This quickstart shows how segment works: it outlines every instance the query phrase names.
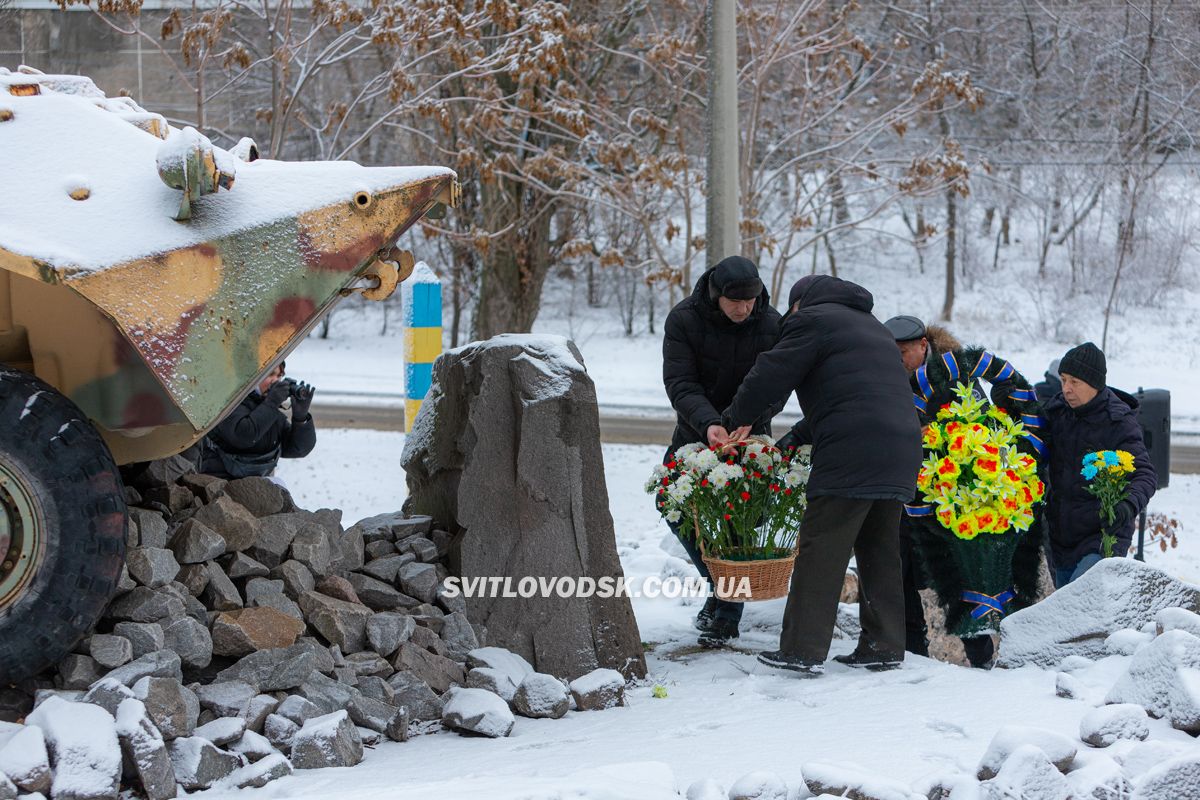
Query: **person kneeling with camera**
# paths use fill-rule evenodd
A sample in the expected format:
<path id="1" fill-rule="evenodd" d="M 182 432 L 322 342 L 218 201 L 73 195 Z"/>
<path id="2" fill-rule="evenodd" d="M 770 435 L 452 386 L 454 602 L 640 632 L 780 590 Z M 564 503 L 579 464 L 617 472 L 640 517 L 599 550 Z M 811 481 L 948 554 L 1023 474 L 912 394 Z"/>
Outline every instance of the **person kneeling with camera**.
<path id="1" fill-rule="evenodd" d="M 314 389 L 307 384 L 284 377 L 285 364 L 281 361 L 239 405 L 204 438 L 201 449 L 201 472 L 229 479 L 253 476 L 272 476 L 280 458 L 302 458 L 312 451 L 316 442 L 315 428 L 310 412 Z M 290 414 L 284 411 L 290 404 Z"/>

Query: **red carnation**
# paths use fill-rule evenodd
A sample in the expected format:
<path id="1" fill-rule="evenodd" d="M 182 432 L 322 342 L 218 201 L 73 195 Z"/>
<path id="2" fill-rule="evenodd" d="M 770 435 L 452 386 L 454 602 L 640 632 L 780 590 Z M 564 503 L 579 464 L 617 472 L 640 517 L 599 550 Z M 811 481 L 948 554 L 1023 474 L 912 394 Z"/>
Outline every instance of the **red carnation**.
<path id="1" fill-rule="evenodd" d="M 740 495 L 743 502 L 748 501 L 751 496 L 749 492 L 743 491 Z"/>
<path id="2" fill-rule="evenodd" d="M 729 520 L 731 519 L 731 515 L 729 514 L 725 514 L 724 517 L 725 520 Z"/>

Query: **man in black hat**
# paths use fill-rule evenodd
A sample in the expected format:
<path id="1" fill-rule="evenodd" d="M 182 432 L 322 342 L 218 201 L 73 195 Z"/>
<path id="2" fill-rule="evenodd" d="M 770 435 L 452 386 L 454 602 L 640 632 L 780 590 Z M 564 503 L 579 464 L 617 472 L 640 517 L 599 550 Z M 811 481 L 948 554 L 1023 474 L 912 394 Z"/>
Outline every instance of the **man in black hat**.
<path id="1" fill-rule="evenodd" d="M 830 644 L 846 567 L 852 552 L 859 568 L 862 633 L 855 652 L 835 659 L 850 666 L 876 669 L 896 667 L 903 660 L 905 640 L 898 532 L 902 503 L 912 500 L 922 456 L 920 426 L 913 410 L 912 393 L 891 334 L 871 313 L 874 299 L 865 288 L 829 275 L 800 278 L 789 293 L 789 315 L 783 323 L 779 342 L 756 361 L 725 414 L 726 427 L 748 424 L 795 390 L 812 440 L 812 471 L 807 490 L 808 505 L 798 536 L 798 549 L 784 617 L 779 650 L 759 654 L 761 663 L 811 676 L 821 675 Z"/>
<path id="2" fill-rule="evenodd" d="M 770 421 L 784 403 L 765 408 L 742 429 L 731 431 L 722 425 L 721 410 L 726 408 L 759 354 L 774 346 L 779 334 L 780 314 L 773 308 L 754 262 L 739 256 L 727 257 L 700 276 L 691 295 L 674 306 L 664 324 L 663 375 L 666 392 L 677 415 L 677 423 L 666 462 L 679 447 L 696 442 L 715 447 L 749 434 L 770 434 Z M 720 601 L 711 596 L 695 620 L 702 646 L 717 647 L 737 637 L 743 604 Z M 701 557 L 692 528 L 683 522 L 670 525 L 702 577 L 712 583 Z"/>
<path id="3" fill-rule="evenodd" d="M 1123 556 L 1128 552 L 1133 535 L 1133 522 L 1155 492 L 1158 478 L 1147 452 L 1137 414 L 1138 401 L 1131 395 L 1106 385 L 1106 360 L 1102 351 L 1089 341 L 1068 351 L 1058 364 L 1062 390 L 1043 407 L 1045 441 L 1049 449 L 1049 489 L 1047 513 L 1056 584 L 1059 588 L 1076 579 L 1102 558 L 1102 544 L 1105 528 L 1117 538 L 1112 555 Z M 1099 500 L 1087 491 L 1088 482 L 1081 473 L 1083 456 L 1103 450 L 1125 450 L 1133 455 L 1134 472 L 1130 475 L 1126 498 L 1116 506 L 1116 520 L 1108 527 L 1101 521 Z"/>
<path id="4" fill-rule="evenodd" d="M 947 351 L 960 356 L 964 347 L 947 328 L 933 324 L 927 326 L 918 318 L 907 314 L 890 318 L 884 324 L 895 340 L 914 395 L 921 391 L 916 375 L 917 370 L 929 360 L 941 358 Z M 906 652 L 928 657 L 928 630 L 919 589 L 925 584 L 922 573 L 923 560 L 910 517 L 902 514 L 900 525 L 901 560 L 903 576 L 906 642 Z M 973 667 L 984 668 L 990 666 L 994 653 L 994 645 L 990 635 L 961 638 L 968 661 Z M 1004 382 L 993 386 L 993 397 L 1005 395 L 1011 390 L 1011 384 Z M 982 401 L 987 398 L 977 380 L 972 386 L 973 393 Z M 918 417 L 923 424 L 930 420 L 918 413 Z"/>

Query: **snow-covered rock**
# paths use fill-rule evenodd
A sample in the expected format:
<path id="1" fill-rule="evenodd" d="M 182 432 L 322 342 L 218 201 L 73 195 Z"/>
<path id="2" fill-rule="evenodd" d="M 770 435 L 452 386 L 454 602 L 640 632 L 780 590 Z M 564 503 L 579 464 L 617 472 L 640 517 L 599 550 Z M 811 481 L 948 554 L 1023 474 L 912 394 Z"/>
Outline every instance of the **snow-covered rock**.
<path id="1" fill-rule="evenodd" d="M 999 666 L 1014 667 L 1029 664 L 1052 668 L 1070 654 L 1098 658 L 1110 654 L 1105 643 L 1110 634 L 1129 628 L 1138 630 L 1163 609 L 1173 607 L 1200 609 L 1200 588 L 1180 581 L 1160 569 L 1132 559 L 1103 559 L 1077 581 L 1060 589 L 1038 604 L 1011 614 L 1002 621 Z"/>
<path id="2" fill-rule="evenodd" d="M 6 776 L 0 772 L 0 800 L 17 800 L 18 796 L 18 790 L 15 784 Z"/>
<path id="3" fill-rule="evenodd" d="M 1056 683 L 1055 690 L 1056 696 L 1066 699 L 1082 699 L 1087 693 L 1087 689 L 1079 679 L 1068 673 L 1064 672 L 1059 672 L 1056 676 Z"/>
<path id="4" fill-rule="evenodd" d="M 1102 758 L 1093 760 L 1084 766 L 1074 770 L 1067 775 L 1073 796 L 1079 800 L 1115 800 L 1121 798 L 1129 798 L 1132 794 L 1132 785 L 1123 773 L 1120 765 L 1112 759 Z"/>
<path id="5" fill-rule="evenodd" d="M 300 729 L 300 725 L 282 716 L 272 713 L 265 720 L 263 731 L 265 737 L 271 745 L 285 752 L 290 751 L 295 736 Z"/>
<path id="6" fill-rule="evenodd" d="M 142 701 L 135 698 L 127 698 L 117 707 L 116 728 L 127 771 L 135 774 L 145 796 L 150 800 L 168 800 L 177 796 L 177 784 L 174 773 L 174 769 L 161 734 L 152 721 Z"/>
<path id="7" fill-rule="evenodd" d="M 278 752 L 266 737 L 248 729 L 239 740 L 231 745 L 228 749 L 233 752 L 243 756 L 248 762 L 253 763 Z"/>
<path id="8" fill-rule="evenodd" d="M 905 784 L 884 778 L 868 775 L 856 765 L 818 762 L 810 762 L 803 765 L 802 770 L 804 781 L 809 791 L 816 795 L 828 795 L 852 798 L 856 800 L 915 800 L 918 796 Z M 779 798 L 786 798 L 786 787 L 784 786 Z"/>
<path id="9" fill-rule="evenodd" d="M 686 792 L 686 800 L 727 800 L 727 795 L 725 789 L 717 782 L 713 779 L 710 778 L 701 780 L 695 782 L 689 786 Z M 672 535 L 672 539 L 676 538 Z"/>
<path id="10" fill-rule="evenodd" d="M 443 709 L 442 722 L 444 726 L 463 732 L 478 734 L 494 738 L 507 737 L 515 724 L 515 719 L 507 704 L 497 695 L 482 689 L 458 688 L 451 691 Z"/>
<path id="11" fill-rule="evenodd" d="M 1137 786 L 1132 800 L 1200 800 L 1200 753 L 1194 752 L 1159 765 L 1148 771 Z"/>
<path id="12" fill-rule="evenodd" d="M 522 656 L 500 647 L 483 647 L 474 649 L 467 654 L 467 661 L 469 669 L 486 668 L 495 670 L 507 676 L 511 681 L 514 687 L 519 686 L 526 676 L 535 672 L 534 668 Z"/>
<path id="13" fill-rule="evenodd" d="M 219 747 L 224 747 L 238 741 L 244 734 L 246 730 L 246 721 L 239 717 L 231 717 L 227 718 L 218 718 L 196 728 L 194 735 L 208 740 Z"/>
<path id="14" fill-rule="evenodd" d="M 1181 608 L 1167 608 L 1159 611 L 1155 616 L 1155 634 L 1160 635 L 1171 630 L 1184 630 L 1200 638 L 1200 614 Z"/>
<path id="15" fill-rule="evenodd" d="M 260 788 L 268 783 L 293 773 L 293 767 L 286 757 L 278 753 L 274 753 L 246 766 L 239 768 L 222 782 L 240 789 L 251 788 Z"/>
<path id="16" fill-rule="evenodd" d="M 143 702 L 149 716 L 165 739 L 191 736 L 196 726 L 200 710 L 200 705 L 196 694 L 173 678 L 145 677 L 137 681 L 132 687 L 135 697 Z"/>
<path id="17" fill-rule="evenodd" d="M 466 684 L 467 688 L 478 688 L 493 692 L 510 704 L 513 700 L 517 687 L 509 674 L 497 669 L 485 667 L 479 667 L 471 670 L 467 675 Z"/>
<path id="18" fill-rule="evenodd" d="M 994 779 L 985 784 L 984 795 L 988 800 L 1009 800 L 1014 797 L 1023 800 L 1071 800 L 1071 785 L 1056 765 L 1051 763 L 1043 749 L 1028 743 L 1019 747 L 1010 754 Z"/>
<path id="19" fill-rule="evenodd" d="M 1065 736 L 1040 728 L 1020 726 L 1004 726 L 995 734 L 979 764 L 977 772 L 978 779 L 982 781 L 994 778 L 1013 753 L 1021 747 L 1029 745 L 1041 750 L 1047 759 L 1051 763 L 1061 772 L 1066 772 L 1074 760 L 1078 750 L 1077 744 Z"/>
<path id="20" fill-rule="evenodd" d="M 1107 747 L 1119 740 L 1145 740 L 1149 735 L 1149 730 L 1147 714 L 1141 706 L 1133 704 L 1114 704 L 1099 707 L 1085 714 L 1080 723 L 1080 740 L 1094 747 Z"/>
<path id="21" fill-rule="evenodd" d="M 786 783 L 775 773 L 764 771 L 756 771 L 745 775 L 736 780 L 730 788 L 728 795 L 729 800 L 787 800 L 788 792 Z"/>
<path id="22" fill-rule="evenodd" d="M 0 746 L 0 774 L 6 775 L 16 786 L 25 792 L 49 792 L 51 784 L 51 775 L 49 758 L 43 734 L 40 728 L 33 726 L 25 726 Z"/>
<path id="23" fill-rule="evenodd" d="M 578 710 L 602 710 L 625 705 L 625 679 L 620 672 L 612 669 L 600 668 L 581 676 L 570 683 L 570 690 Z"/>
<path id="24" fill-rule="evenodd" d="M 1171 630 L 1156 638 L 1133 657 L 1128 669 L 1108 693 L 1106 703 L 1133 703 L 1142 707 L 1153 716 L 1167 719 L 1175 728 L 1194 733 L 1200 732 L 1200 638 L 1182 630 Z"/>
<path id="25" fill-rule="evenodd" d="M 122 766 L 122 760 L 114 719 L 108 712 L 98 706 L 84 703 L 72 703 L 52 696 L 27 717 L 27 723 L 39 727 L 44 734 L 53 773 L 51 792 L 53 797 L 74 800 L 113 800 L 117 797 Z"/>
<path id="26" fill-rule="evenodd" d="M 178 785 L 188 791 L 206 789 L 225 778 L 241 767 L 242 763 L 239 756 L 218 748 L 207 740 L 199 737 L 183 737 L 171 741 L 168 746 L 168 750 Z"/>
<path id="27" fill-rule="evenodd" d="M 333 713 L 307 720 L 293 738 L 291 754 L 293 766 L 297 769 L 314 769 L 328 767 L 347 767 L 357 765 L 363 759 L 363 743 L 358 730 L 351 720 L 346 710 L 340 710 Z"/>
<path id="28" fill-rule="evenodd" d="M 1109 654 L 1131 656 L 1148 643 L 1154 638 L 1153 634 L 1130 628 L 1126 628 L 1110 634 L 1105 640 L 1104 645 Z"/>
<path id="29" fill-rule="evenodd" d="M 1121 767 L 1122 775 L 1135 785 L 1140 784 L 1144 776 L 1162 764 L 1178 759 L 1195 752 L 1193 743 L 1185 744 L 1181 742 L 1151 739 L 1144 742 L 1135 742 L 1131 743 L 1121 742 L 1113 746 L 1113 758 Z"/>
<path id="30" fill-rule="evenodd" d="M 570 703 L 567 689 L 559 679 L 551 675 L 535 672 L 525 677 L 514 694 L 512 706 L 517 713 L 525 717 L 559 719 L 569 711 Z"/>

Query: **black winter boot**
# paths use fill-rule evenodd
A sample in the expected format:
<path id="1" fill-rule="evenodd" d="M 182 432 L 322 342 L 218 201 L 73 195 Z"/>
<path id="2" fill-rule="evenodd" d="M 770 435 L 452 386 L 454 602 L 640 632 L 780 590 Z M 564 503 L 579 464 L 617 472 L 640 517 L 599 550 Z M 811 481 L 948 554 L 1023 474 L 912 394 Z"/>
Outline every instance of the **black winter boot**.
<path id="1" fill-rule="evenodd" d="M 724 647 L 734 640 L 740 635 L 737 621 L 724 618 L 714 618 L 707 629 L 698 637 L 698 644 L 703 647 L 713 649 Z"/>

